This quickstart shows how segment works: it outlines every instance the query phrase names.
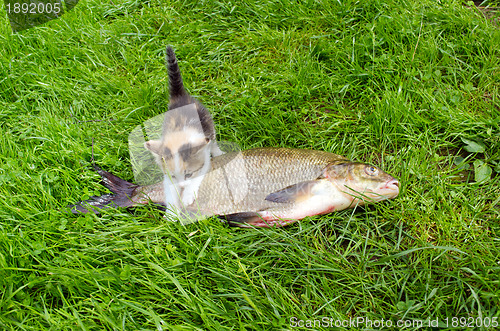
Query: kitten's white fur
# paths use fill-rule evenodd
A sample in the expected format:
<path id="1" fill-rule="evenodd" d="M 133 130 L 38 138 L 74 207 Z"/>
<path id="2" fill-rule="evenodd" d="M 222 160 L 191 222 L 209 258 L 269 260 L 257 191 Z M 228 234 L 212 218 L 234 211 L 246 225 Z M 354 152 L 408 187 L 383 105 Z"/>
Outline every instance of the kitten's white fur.
<path id="1" fill-rule="evenodd" d="M 207 146 L 203 152 L 204 154 L 204 164 L 195 178 L 191 179 L 188 179 L 183 182 L 179 183 L 179 187 L 183 188 L 182 197 L 182 202 L 183 206 L 187 206 L 191 205 L 194 201 L 196 197 L 198 191 L 205 176 L 210 169 L 211 165 L 210 156 L 211 158 L 211 146 Z"/>
<path id="2" fill-rule="evenodd" d="M 172 181 L 169 175 L 165 175 L 163 183 L 164 185 L 165 202 L 166 210 L 164 217 L 170 220 L 175 221 L 175 216 L 176 218 L 178 212 L 177 208 L 179 207 L 179 195 L 178 190 L 176 186 Z"/>
<path id="3" fill-rule="evenodd" d="M 178 148 L 186 143 L 190 143 L 195 146 L 205 142 L 205 136 L 201 133 L 189 127 L 162 137 L 161 141 L 153 142 L 146 146 L 149 148 L 154 148 L 153 144 L 162 144 L 169 147 L 173 154 L 167 163 L 162 159 L 163 165 L 164 179 L 165 203 L 167 210 L 165 217 L 172 220 L 179 216 L 179 212 L 182 208 L 190 205 L 195 201 L 197 193 L 205 176 L 211 170 L 211 157 L 224 154 L 213 141 L 210 141 L 197 152 L 200 154 L 197 160 L 202 162 L 202 167 L 192 173 L 193 178 L 186 178 L 186 162 L 182 160 Z"/>

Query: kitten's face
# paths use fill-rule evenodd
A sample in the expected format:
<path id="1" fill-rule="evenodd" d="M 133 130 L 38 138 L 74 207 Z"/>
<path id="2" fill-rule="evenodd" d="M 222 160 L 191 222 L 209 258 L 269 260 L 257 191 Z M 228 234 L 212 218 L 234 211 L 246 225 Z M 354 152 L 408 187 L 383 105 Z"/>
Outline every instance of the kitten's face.
<path id="1" fill-rule="evenodd" d="M 162 170 L 164 174 L 170 176 L 173 182 L 182 184 L 184 181 L 196 176 L 197 172 L 203 167 L 206 161 L 206 153 L 209 153 L 209 140 L 202 134 L 198 131 L 187 128 L 181 131 L 173 132 L 165 136 L 160 140 L 150 140 L 145 143 L 145 147 L 152 152 L 155 157 L 156 161 Z"/>

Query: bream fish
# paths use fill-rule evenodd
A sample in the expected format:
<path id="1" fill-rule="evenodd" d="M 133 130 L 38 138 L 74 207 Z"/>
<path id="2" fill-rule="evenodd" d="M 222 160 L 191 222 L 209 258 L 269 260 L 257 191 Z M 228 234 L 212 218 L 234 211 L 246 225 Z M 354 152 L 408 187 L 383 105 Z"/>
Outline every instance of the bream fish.
<path id="1" fill-rule="evenodd" d="M 259 227 L 284 226 L 308 216 L 324 214 L 369 203 L 395 198 L 399 193 L 399 181 L 373 165 L 351 161 L 341 156 L 327 152 L 301 149 L 279 148 L 255 148 L 239 152 L 229 153 L 213 158 L 211 170 L 205 177 L 198 191 L 195 202 L 186 208 L 187 212 L 200 217 L 218 216 L 232 225 L 243 227 Z M 115 206 L 130 207 L 150 203 L 162 204 L 164 200 L 163 183 L 145 186 L 135 185 L 96 167 L 103 180 L 103 184 L 113 192 L 71 206 L 74 213 L 97 212 L 101 209 Z"/>

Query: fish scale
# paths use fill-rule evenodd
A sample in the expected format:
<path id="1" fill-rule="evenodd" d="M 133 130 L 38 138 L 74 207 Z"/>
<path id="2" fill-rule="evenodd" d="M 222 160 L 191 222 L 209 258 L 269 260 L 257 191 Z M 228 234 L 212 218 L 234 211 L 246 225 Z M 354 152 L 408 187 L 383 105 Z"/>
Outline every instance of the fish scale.
<path id="1" fill-rule="evenodd" d="M 268 194 L 300 182 L 318 178 L 329 163 L 348 161 L 344 157 L 326 152 L 301 149 L 275 148 L 256 148 L 238 153 L 226 154 L 214 159 L 212 171 L 206 175 L 198 192 L 196 206 L 202 215 L 222 214 L 261 210 L 278 207 L 286 208 L 288 206 L 264 200 Z"/>

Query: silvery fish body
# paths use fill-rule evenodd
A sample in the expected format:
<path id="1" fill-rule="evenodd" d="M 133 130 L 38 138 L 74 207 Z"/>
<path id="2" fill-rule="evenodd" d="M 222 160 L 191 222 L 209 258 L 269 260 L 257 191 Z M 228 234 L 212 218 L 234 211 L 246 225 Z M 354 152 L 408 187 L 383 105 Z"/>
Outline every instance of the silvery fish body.
<path id="1" fill-rule="evenodd" d="M 265 199 L 269 194 L 294 184 L 318 178 L 328 164 L 338 162 L 347 161 L 345 158 L 328 152 L 301 149 L 279 148 L 256 148 L 237 153 L 233 153 L 219 157 L 213 160 L 213 169 L 205 178 L 198 192 L 197 201 L 192 207 L 198 207 L 200 212 L 205 215 L 226 214 L 261 210 L 271 208 L 282 207 L 281 204 L 266 200 Z"/>
<path id="2" fill-rule="evenodd" d="M 399 192 L 399 183 L 394 178 L 373 166 L 350 161 L 342 156 L 327 152 L 301 149 L 279 148 L 255 148 L 239 152 L 228 153 L 212 159 L 212 169 L 205 177 L 198 191 L 195 202 L 186 208 L 187 212 L 203 217 L 215 215 L 223 216 L 230 224 L 241 226 L 256 226 L 263 227 L 285 225 L 305 217 L 361 205 L 366 201 L 378 201 L 395 197 Z M 107 172 L 97 169 L 103 178 L 104 183 L 114 194 L 101 197 L 85 202 L 92 208 L 85 208 L 85 204 L 77 204 L 73 210 L 77 212 L 97 211 L 93 208 L 105 208 L 110 202 L 127 207 L 150 202 L 161 204 L 164 200 L 162 183 L 146 186 L 139 186 L 126 182 Z"/>

